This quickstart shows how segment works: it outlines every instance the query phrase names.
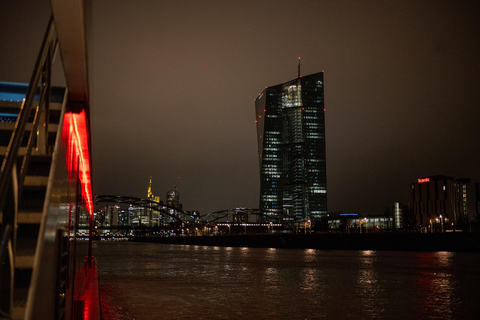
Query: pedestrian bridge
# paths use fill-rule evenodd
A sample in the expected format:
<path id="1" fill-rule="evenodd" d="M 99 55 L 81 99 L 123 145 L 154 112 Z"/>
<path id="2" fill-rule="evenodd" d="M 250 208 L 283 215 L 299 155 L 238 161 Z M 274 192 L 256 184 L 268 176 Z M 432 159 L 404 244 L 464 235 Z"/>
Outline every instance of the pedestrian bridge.
<path id="1" fill-rule="evenodd" d="M 180 209 L 164 203 L 163 201 L 157 202 L 151 199 L 146 199 L 128 196 L 100 195 L 94 195 L 94 201 L 97 209 L 97 213 L 100 211 L 103 203 L 103 208 L 124 204 L 137 207 L 147 216 L 151 213 L 158 215 L 157 225 L 161 222 L 168 223 L 172 222 L 187 223 L 197 222 L 206 225 L 218 222 L 268 222 L 273 221 L 278 222 L 276 217 L 271 217 L 267 215 L 261 215 L 258 209 L 243 208 L 238 208 L 223 210 L 202 214 L 195 211 L 184 211 Z M 107 219 L 113 221 L 115 220 L 112 215 L 117 214 L 111 210 L 107 213 Z M 150 218 L 148 225 L 155 225 Z"/>
<path id="2" fill-rule="evenodd" d="M 99 237 L 113 237 L 148 236 L 152 237 L 167 236 L 183 236 L 250 234 L 267 234 L 272 233 L 274 229 L 278 231 L 296 231 L 293 220 L 287 220 L 280 217 L 261 214 L 258 209 L 242 208 L 236 208 L 201 214 L 197 212 L 184 211 L 161 202 L 156 202 L 150 199 L 145 199 L 127 196 L 95 195 L 94 234 Z M 131 207 L 120 209 L 121 205 L 128 205 Z"/>

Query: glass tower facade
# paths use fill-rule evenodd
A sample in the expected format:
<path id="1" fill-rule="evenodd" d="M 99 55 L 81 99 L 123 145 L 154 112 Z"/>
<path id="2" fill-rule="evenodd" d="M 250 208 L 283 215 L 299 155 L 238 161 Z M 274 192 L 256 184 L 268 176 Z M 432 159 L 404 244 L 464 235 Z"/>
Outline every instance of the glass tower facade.
<path id="1" fill-rule="evenodd" d="M 326 165 L 323 72 L 301 77 L 282 84 L 266 88 L 255 100 L 258 147 L 260 170 L 260 211 L 267 216 L 272 215 L 278 218 L 301 220 L 317 219 L 327 215 Z"/>

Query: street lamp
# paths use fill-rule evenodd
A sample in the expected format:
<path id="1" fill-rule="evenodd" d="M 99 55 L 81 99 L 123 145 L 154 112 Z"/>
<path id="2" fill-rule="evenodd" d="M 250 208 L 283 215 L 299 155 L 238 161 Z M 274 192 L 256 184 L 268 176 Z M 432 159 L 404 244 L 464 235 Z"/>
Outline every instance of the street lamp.
<path id="1" fill-rule="evenodd" d="M 367 222 L 367 218 L 365 218 L 359 221 L 360 227 L 360 235 L 362 232 L 362 224 Z M 365 233 L 367 233 L 367 230 L 365 226 Z"/>

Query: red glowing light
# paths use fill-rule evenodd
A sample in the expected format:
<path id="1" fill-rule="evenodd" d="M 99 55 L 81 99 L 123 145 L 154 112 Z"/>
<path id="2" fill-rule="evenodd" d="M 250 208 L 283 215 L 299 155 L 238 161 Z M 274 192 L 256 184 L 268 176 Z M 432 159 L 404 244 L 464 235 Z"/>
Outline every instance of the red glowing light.
<path id="1" fill-rule="evenodd" d="M 325 112 L 326 110 L 324 107 L 323 111 Z"/>
<path id="2" fill-rule="evenodd" d="M 426 178 L 420 178 L 418 179 L 418 183 L 423 183 L 430 182 L 430 180 L 427 176 Z"/>
<path id="3" fill-rule="evenodd" d="M 64 121 L 64 127 L 68 132 L 68 141 L 67 164 L 68 169 L 71 174 L 78 169 L 79 177 L 82 188 L 82 195 L 87 207 L 88 212 L 92 215 L 93 213 L 93 201 L 91 185 L 89 149 L 87 123 L 84 110 L 80 113 L 74 113 L 70 112 L 65 114 Z"/>

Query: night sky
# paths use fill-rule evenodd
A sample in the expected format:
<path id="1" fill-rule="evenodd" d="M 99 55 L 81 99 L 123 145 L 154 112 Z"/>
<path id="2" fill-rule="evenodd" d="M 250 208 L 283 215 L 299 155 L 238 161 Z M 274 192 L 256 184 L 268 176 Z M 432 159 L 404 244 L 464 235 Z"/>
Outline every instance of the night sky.
<path id="1" fill-rule="evenodd" d="M 479 183 L 480 31 L 480 13 L 478 1 L 162 1 L 96 0 L 92 2 L 89 48 L 94 193 L 146 197 L 149 175 L 153 180 L 153 193 L 163 200 L 169 187 L 178 186 L 184 209 L 208 212 L 241 206 L 258 209 L 259 177 L 255 119 L 254 99 L 265 87 L 288 81 L 297 77 L 297 57 L 302 57 L 302 75 L 325 71 L 325 87 L 328 211 L 380 214 L 395 201 L 407 202 L 407 185 L 422 176 L 441 174 L 454 177 L 467 177 Z M 28 82 L 49 16 L 48 1 L 1 0 L 0 5 L 0 81 Z M 55 85 L 64 85 L 58 61 L 55 67 Z"/>

